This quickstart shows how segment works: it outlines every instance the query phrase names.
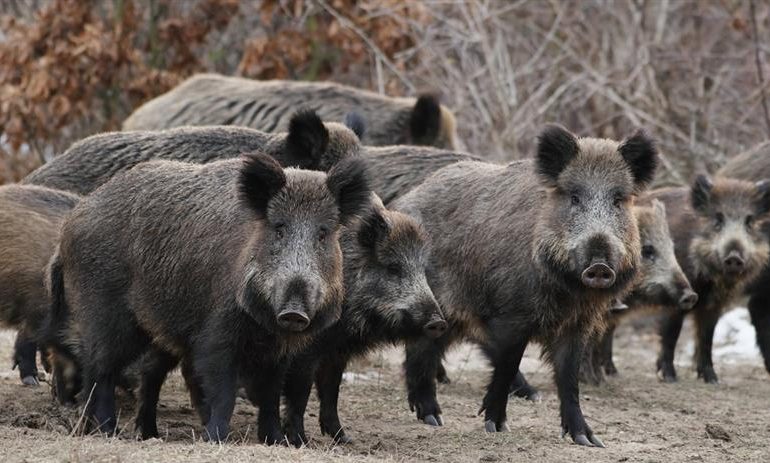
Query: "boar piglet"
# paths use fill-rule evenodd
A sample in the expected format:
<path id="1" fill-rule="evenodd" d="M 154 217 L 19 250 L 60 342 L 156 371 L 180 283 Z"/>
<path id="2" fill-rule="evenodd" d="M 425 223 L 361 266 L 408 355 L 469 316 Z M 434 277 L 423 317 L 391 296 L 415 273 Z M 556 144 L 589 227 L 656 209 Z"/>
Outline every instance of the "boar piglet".
<path id="1" fill-rule="evenodd" d="M 327 171 L 339 160 L 360 155 L 361 144 L 353 131 L 339 123 L 323 123 L 315 112 L 303 110 L 288 114 L 288 132 L 268 133 L 243 127 L 208 126 L 204 127 L 183 127 L 169 130 L 121 132 L 104 133 L 88 137 L 74 144 L 66 151 L 31 173 L 23 179 L 21 183 L 39 185 L 77 193 L 83 195 L 88 194 L 117 174 L 144 162 L 154 160 L 172 160 L 203 164 L 220 160 L 236 158 L 245 152 L 259 151 L 271 155 L 284 167 L 297 167 L 302 169 Z"/>
<path id="2" fill-rule="evenodd" d="M 448 344 L 461 337 L 477 341 L 493 365 L 493 373 L 480 409 L 485 413 L 485 429 L 492 432 L 506 429 L 507 396 L 527 344 L 532 340 L 542 343 L 545 358 L 553 364 L 561 407 L 562 430 L 582 445 L 603 445 L 585 421 L 579 405 L 578 377 L 580 360 L 586 340 L 603 325 L 605 315 L 614 299 L 623 294 L 634 279 L 640 258 L 639 232 L 632 211 L 633 199 L 652 180 L 658 157 L 653 142 L 641 131 L 620 143 L 606 139 L 578 138 L 559 126 L 549 126 L 540 135 L 536 160 L 518 161 L 505 166 L 476 162 L 461 162 L 440 170 L 393 204 L 394 208 L 415 217 L 429 236 L 428 280 L 449 324 L 449 331 L 437 340 L 421 340 L 407 343 L 406 373 L 409 403 L 422 421 L 440 424 L 435 379 L 441 357 Z"/>
<path id="3" fill-rule="evenodd" d="M 18 329 L 14 347 L 13 366 L 18 367 L 22 383 L 26 385 L 39 385 L 39 376 L 36 362 L 38 333 L 42 326 L 49 306 L 44 283 L 44 270 L 54 250 L 59 234 L 59 229 L 65 216 L 77 203 L 80 197 L 69 193 L 36 186 L 8 185 L 0 187 L 0 325 Z M 46 358 L 43 354 L 43 363 L 46 367 Z"/>
<path id="4" fill-rule="evenodd" d="M 765 180 L 754 182 L 698 175 L 690 189 L 685 188 L 663 189 L 650 192 L 650 196 L 665 203 L 669 224 L 676 248 L 677 257 L 699 298 L 692 311 L 695 318 L 697 340 L 695 358 L 698 377 L 709 383 L 716 383 L 718 378 L 714 370 L 711 354 L 715 327 L 724 309 L 756 278 L 767 263 L 770 247 L 761 225 L 770 210 L 770 182 Z M 658 376 L 665 382 L 675 382 L 674 353 L 685 315 L 681 312 L 664 313 L 661 329 L 662 348 L 657 363 Z"/>
<path id="5" fill-rule="evenodd" d="M 625 318 L 646 307 L 657 309 L 676 311 L 688 311 L 694 306 L 698 299 L 682 269 L 676 257 L 673 242 L 668 225 L 665 206 L 662 202 L 654 199 L 650 201 L 638 201 L 633 207 L 639 230 L 641 249 L 641 260 L 637 279 L 619 307 L 612 309 L 606 314 L 607 329 L 587 347 L 581 371 L 581 380 L 596 384 L 603 382 L 605 374 L 613 377 L 618 372 L 613 360 L 613 339 L 615 328 Z"/>
<path id="6" fill-rule="evenodd" d="M 206 437 L 223 441 L 228 435 L 237 384 L 242 383 L 259 404 L 258 437 L 269 444 L 281 441 L 279 402 L 284 371 L 292 355 L 308 346 L 315 336 L 338 319 L 343 296 L 342 254 L 339 243 L 340 228 L 368 206 L 370 193 L 362 160 L 344 160 L 327 173 L 282 168 L 268 155 L 257 154 L 238 159 L 197 165 L 168 161 L 149 162 L 115 177 L 81 202 L 64 223 L 60 245 L 49 267 L 53 318 L 70 325 L 78 332 L 78 361 L 83 370 L 83 397 L 87 414 L 104 433 L 115 431 L 114 386 L 122 370 L 144 353 L 147 357 L 142 377 L 137 425 L 145 438 L 157 435 L 155 413 L 159 392 L 166 375 L 181 360 L 192 388 L 191 395 L 206 426 Z"/>
<path id="7" fill-rule="evenodd" d="M 376 348 L 423 336 L 438 337 L 445 331 L 447 324 L 428 284 L 425 273 L 427 252 L 424 234 L 414 220 L 404 214 L 388 210 L 380 203 L 373 208 L 370 214 L 344 231 L 341 240 L 343 252 L 345 292 L 342 314 L 339 321 L 321 334 L 306 352 L 294 359 L 285 384 L 286 414 L 284 430 L 290 441 L 297 446 L 306 441 L 303 418 L 314 378 L 320 402 L 320 426 L 322 433 L 330 436 L 339 442 L 349 442 L 338 416 L 338 396 L 343 373 L 351 357 L 363 355 Z"/>

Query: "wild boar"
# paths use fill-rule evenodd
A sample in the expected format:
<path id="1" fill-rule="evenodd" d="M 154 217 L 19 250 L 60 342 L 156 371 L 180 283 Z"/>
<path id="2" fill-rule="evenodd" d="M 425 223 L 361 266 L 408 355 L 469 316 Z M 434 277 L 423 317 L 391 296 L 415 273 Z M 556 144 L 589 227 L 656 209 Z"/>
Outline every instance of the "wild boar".
<path id="1" fill-rule="evenodd" d="M 271 134 L 241 127 L 186 127 L 163 131 L 114 132 L 91 136 L 72 145 L 68 150 L 28 175 L 21 183 L 39 185 L 86 195 L 118 173 L 150 160 L 174 160 L 195 163 L 204 163 L 237 157 L 246 152 L 259 151 L 273 156 L 282 166 L 325 171 L 341 159 L 360 155 L 361 145 L 355 133 L 340 123 L 322 123 L 318 115 L 310 111 L 300 111 L 292 114 L 288 124 L 288 132 Z"/>
<path id="2" fill-rule="evenodd" d="M 431 145 L 441 148 L 456 149 L 456 121 L 451 111 L 440 104 L 435 96 L 425 94 L 415 98 L 394 98 L 331 82 L 310 82 L 275 80 L 262 81 L 211 74 L 199 74 L 191 77 L 168 92 L 145 103 L 133 112 L 123 123 L 123 130 L 157 130 L 188 125 L 239 125 L 269 132 L 286 130 L 289 112 L 299 106 L 306 106 L 315 110 L 325 121 L 340 121 L 353 111 L 361 116 L 368 127 L 361 141 L 367 145 Z"/>
<path id="3" fill-rule="evenodd" d="M 60 245 L 49 266 L 53 327 L 48 330 L 66 337 L 58 346 L 67 350 L 67 330 L 76 330 L 78 362 L 82 365 L 85 412 L 103 432 L 112 433 L 116 426 L 114 383 L 125 367 L 144 354 L 149 356 L 142 378 L 137 424 L 144 437 L 156 436 L 155 411 L 159 391 L 166 375 L 181 359 L 197 387 L 192 391 L 210 439 L 224 440 L 228 434 L 237 383 L 245 384 L 248 394 L 259 403 L 258 439 L 271 444 L 282 440 L 279 412 L 281 383 L 291 357 L 308 346 L 315 336 L 339 318 L 343 293 L 342 255 L 339 243 L 340 227 L 370 207 L 370 193 L 362 160 L 343 160 L 328 173 L 283 168 L 268 155 L 256 154 L 237 159 L 198 165 L 169 161 L 148 162 L 117 176 L 81 201 L 63 224 Z"/>
<path id="4" fill-rule="evenodd" d="M 31 185 L 6 185 L 0 187 L 0 325 L 18 329 L 14 350 L 13 366 L 18 367 L 22 383 L 26 385 L 39 385 L 39 376 L 36 361 L 38 348 L 37 338 L 49 306 L 44 284 L 44 270 L 54 251 L 62 220 L 78 202 L 79 196 L 69 193 Z"/>
<path id="5" fill-rule="evenodd" d="M 696 325 L 696 366 L 698 377 L 709 383 L 718 383 L 711 355 L 714 330 L 725 307 L 744 291 L 746 286 L 756 278 L 767 263 L 770 252 L 770 245 L 760 225 L 770 210 L 770 181 L 751 182 L 718 177 L 713 179 L 705 175 L 698 175 L 691 188 L 669 188 L 652 191 L 649 196 L 665 203 L 670 230 L 675 244 L 676 256 L 693 288 L 698 295 L 698 300 L 692 311 Z M 668 311 L 663 316 L 661 326 L 661 351 L 656 364 L 661 381 L 672 382 L 677 379 L 674 364 L 674 352 L 685 315 L 682 311 Z"/>
<path id="6" fill-rule="evenodd" d="M 441 338 L 407 343 L 406 373 L 409 403 L 421 421 L 440 424 L 441 410 L 436 399 L 435 379 L 437 366 L 447 345 L 460 337 L 478 341 L 494 368 L 481 408 L 485 415 L 485 429 L 490 432 L 506 430 L 508 393 L 526 345 L 532 340 L 542 343 L 545 358 L 553 364 L 560 402 L 562 428 L 577 444 L 604 446 L 585 421 L 579 402 L 578 376 L 580 361 L 586 341 L 603 327 L 604 315 L 615 298 L 623 294 L 634 279 L 640 259 L 639 233 L 632 211 L 635 196 L 644 191 L 653 178 L 658 158 L 653 141 L 641 130 L 621 143 L 607 139 L 578 138 L 560 126 L 548 126 L 540 135 L 535 160 L 518 161 L 505 166 L 474 162 L 461 162 L 442 169 L 393 204 L 394 209 L 410 214 L 423 226 L 429 238 L 428 280 L 451 328 Z"/>
<path id="7" fill-rule="evenodd" d="M 427 253 L 424 234 L 414 220 L 403 214 L 385 209 L 380 203 L 360 223 L 344 233 L 341 241 L 344 266 L 345 296 L 340 320 L 320 335 L 308 350 L 293 360 L 284 388 L 286 403 L 285 433 L 292 444 L 299 445 L 307 441 L 304 430 L 304 414 L 314 378 L 319 397 L 321 410 L 319 418 L 322 433 L 330 436 L 339 442 L 350 442 L 339 420 L 337 402 L 343 373 L 349 360 L 389 343 L 401 343 L 405 340 L 423 336 L 438 337 L 445 331 L 447 324 L 428 284 L 425 272 Z"/>

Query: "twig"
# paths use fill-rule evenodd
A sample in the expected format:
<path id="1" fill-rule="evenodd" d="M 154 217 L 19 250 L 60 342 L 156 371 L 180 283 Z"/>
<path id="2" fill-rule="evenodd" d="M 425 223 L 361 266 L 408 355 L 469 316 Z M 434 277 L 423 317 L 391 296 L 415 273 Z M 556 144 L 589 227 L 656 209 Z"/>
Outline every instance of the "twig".
<path id="1" fill-rule="evenodd" d="M 754 0 L 749 1 L 752 26 L 755 54 L 755 60 L 761 93 L 761 99 L 768 137 L 770 134 L 770 112 L 768 108 L 765 86 L 765 82 L 760 57 L 760 52 L 758 36 L 758 28 L 757 24 L 755 2 Z"/>
<path id="2" fill-rule="evenodd" d="M 402 82 L 408 88 L 410 92 L 414 93 L 417 89 L 406 76 L 400 71 L 396 67 L 373 41 L 359 28 L 347 18 L 339 13 L 324 0 L 316 0 L 316 3 L 320 6 L 336 19 L 343 26 L 353 31 L 365 43 L 381 62 L 385 64 Z"/>

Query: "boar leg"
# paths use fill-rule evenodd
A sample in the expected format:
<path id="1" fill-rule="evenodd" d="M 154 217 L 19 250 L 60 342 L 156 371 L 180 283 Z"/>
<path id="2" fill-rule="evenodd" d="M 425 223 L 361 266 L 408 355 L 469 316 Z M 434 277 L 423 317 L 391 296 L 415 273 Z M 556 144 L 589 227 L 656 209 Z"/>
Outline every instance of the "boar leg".
<path id="1" fill-rule="evenodd" d="M 406 349 L 405 367 L 409 406 L 411 411 L 415 411 L 418 419 L 432 426 L 440 426 L 444 424 L 441 415 L 441 410 L 436 397 L 436 380 L 438 366 L 449 341 L 445 336 L 438 339 L 421 338 L 421 339 L 407 342 Z"/>
<path id="2" fill-rule="evenodd" d="M 331 436 L 336 442 L 343 443 L 351 443 L 352 441 L 346 434 L 338 416 L 338 403 L 340 384 L 349 359 L 347 355 L 341 353 L 333 356 L 325 356 L 322 360 L 316 372 L 315 381 L 320 403 L 319 421 L 322 434 Z"/>
<path id="3" fill-rule="evenodd" d="M 481 407 L 478 413 L 485 412 L 485 428 L 487 432 L 500 432 L 508 430 L 506 411 L 510 386 L 513 382 L 519 370 L 519 365 L 528 341 L 526 341 L 503 347 L 502 342 L 484 346 L 484 350 L 493 367 L 493 374 Z"/>
<path id="4" fill-rule="evenodd" d="M 159 436 L 157 428 L 157 405 L 161 388 L 169 372 L 173 370 L 178 363 L 178 358 L 164 351 L 157 349 L 153 349 L 148 354 L 144 362 L 141 381 L 139 406 L 136 421 L 136 427 L 141 433 L 142 439 L 156 438 Z"/>
<path id="5" fill-rule="evenodd" d="M 604 373 L 610 376 L 616 376 L 618 372 L 613 359 L 613 341 L 615 328 L 615 324 L 610 324 L 601 339 L 599 348 L 600 352 L 599 356 L 601 365 L 603 367 Z"/>
<path id="6" fill-rule="evenodd" d="M 255 368 L 247 379 L 247 395 L 258 403 L 259 408 L 257 424 L 257 435 L 260 442 L 272 445 L 282 442 L 285 438 L 281 430 L 280 417 L 280 401 L 282 388 L 286 374 L 288 359 L 281 359 L 278 363 L 262 364 Z"/>
<path id="7" fill-rule="evenodd" d="M 677 380 L 676 371 L 674 365 L 674 358 L 676 345 L 681 331 L 685 315 L 680 311 L 669 311 L 661 317 L 660 333 L 661 337 L 661 350 L 657 362 L 657 370 L 659 378 L 664 382 L 671 383 Z"/>
<path id="8" fill-rule="evenodd" d="M 541 401 L 541 395 L 536 388 L 529 384 L 522 372 L 519 370 L 514 378 L 511 388 L 510 393 L 517 397 L 526 399 L 530 401 L 537 402 Z"/>
<path id="9" fill-rule="evenodd" d="M 601 384 L 604 380 L 599 353 L 599 339 L 592 337 L 585 348 L 581 361 L 579 380 L 584 383 L 595 385 Z"/>
<path id="10" fill-rule="evenodd" d="M 718 379 L 714 369 L 712 359 L 712 347 L 715 328 L 720 317 L 720 311 L 716 310 L 708 310 L 704 308 L 694 313 L 696 322 L 697 342 L 696 353 L 695 353 L 698 377 L 703 379 L 706 383 L 713 384 L 718 384 Z"/>
<path id="11" fill-rule="evenodd" d="M 556 340 L 555 345 L 546 346 L 553 361 L 555 376 L 560 402 L 560 410 L 562 430 L 562 438 L 568 433 L 576 444 L 588 446 L 604 447 L 603 443 L 594 434 L 592 430 L 586 422 L 579 403 L 579 386 L 578 379 L 579 375 L 580 361 L 584 347 L 578 335 L 565 339 Z"/>
<path id="12" fill-rule="evenodd" d="M 37 345 L 32 335 L 25 324 L 19 331 L 16 338 L 14 348 L 14 367 L 18 366 L 21 380 L 24 385 L 31 386 L 35 386 L 39 385 L 38 373 L 36 363 Z"/>
<path id="13" fill-rule="evenodd" d="M 193 368 L 192 361 L 189 357 L 185 357 L 182 362 L 181 371 L 183 377 L 190 396 L 190 404 L 197 412 L 203 425 L 209 420 L 210 412 L 205 403 L 202 389 L 199 378 L 195 374 Z"/>
<path id="14" fill-rule="evenodd" d="M 291 445 L 299 447 L 308 442 L 304 427 L 304 417 L 308 401 L 312 388 L 313 376 L 316 366 L 316 359 L 310 355 L 300 355 L 293 359 L 287 373 L 283 388 L 286 406 L 286 417 L 283 426 L 283 431 Z"/>
<path id="15" fill-rule="evenodd" d="M 221 328 L 212 323 L 207 329 L 198 344 L 193 362 L 193 369 L 198 372 L 204 397 L 206 402 L 204 407 L 208 418 L 205 425 L 205 438 L 211 441 L 224 442 L 229 435 L 229 423 L 232 416 L 235 404 L 237 372 L 235 354 L 236 348 L 229 343 L 234 337 L 221 335 Z"/>
<path id="16" fill-rule="evenodd" d="M 762 290 L 757 290 L 749 299 L 748 307 L 750 312 L 752 323 L 755 326 L 757 342 L 764 359 L 766 369 L 770 374 L 770 305 L 765 297 L 757 292 Z"/>

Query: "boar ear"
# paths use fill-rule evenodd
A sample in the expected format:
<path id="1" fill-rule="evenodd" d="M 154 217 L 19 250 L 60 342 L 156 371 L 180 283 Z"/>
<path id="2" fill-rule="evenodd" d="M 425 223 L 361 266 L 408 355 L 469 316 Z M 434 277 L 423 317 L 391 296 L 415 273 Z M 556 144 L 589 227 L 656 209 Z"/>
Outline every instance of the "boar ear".
<path id="1" fill-rule="evenodd" d="M 755 183 L 755 187 L 757 191 L 757 197 L 756 202 L 757 206 L 757 213 L 761 215 L 767 214 L 770 210 L 770 180 L 766 179 Z"/>
<path id="2" fill-rule="evenodd" d="M 291 117 L 289 124 L 289 128 L 286 143 L 286 158 L 284 165 L 288 167 L 294 166 L 314 170 L 318 169 L 322 156 L 326 152 L 329 141 L 329 132 L 318 115 L 312 110 L 300 110 Z"/>
<path id="3" fill-rule="evenodd" d="M 706 175 L 700 173 L 696 178 L 691 188 L 691 204 L 694 210 L 699 211 L 704 211 L 709 206 L 713 184 L 712 180 Z"/>
<path id="4" fill-rule="evenodd" d="M 344 118 L 344 125 L 353 131 L 360 140 L 361 140 L 365 133 L 366 125 L 364 118 L 358 113 L 354 111 L 351 111 L 346 114 Z"/>
<path id="5" fill-rule="evenodd" d="M 374 249 L 376 244 L 389 234 L 390 230 L 390 225 L 382 213 L 383 209 L 372 207 L 370 213 L 363 217 L 360 223 L 358 234 L 359 243 L 366 249 Z"/>
<path id="6" fill-rule="evenodd" d="M 261 218 L 265 218 L 268 203 L 275 194 L 283 188 L 286 183 L 286 177 L 284 171 L 275 159 L 268 155 L 260 153 L 243 155 L 243 165 L 241 169 L 239 183 L 239 190 L 241 197 L 257 214 Z"/>
<path id="7" fill-rule="evenodd" d="M 421 95 L 418 98 L 411 112 L 409 124 L 411 140 L 412 144 L 423 145 L 430 145 L 434 143 L 439 134 L 441 122 L 441 108 L 437 97 L 433 95 Z"/>
<path id="8" fill-rule="evenodd" d="M 555 185 L 560 174 L 569 163 L 578 155 L 579 149 L 576 137 L 570 132 L 562 126 L 555 124 L 549 124 L 543 129 L 538 138 L 538 143 L 536 159 L 537 170 L 539 174 L 545 178 L 550 184 Z"/>
<path id="9" fill-rule="evenodd" d="M 340 210 L 340 221 L 346 225 L 353 217 L 358 216 L 365 212 L 366 208 L 371 207 L 371 191 L 365 160 L 354 158 L 347 158 L 335 164 L 328 174 L 327 181 L 327 186 L 334 196 Z"/>
<path id="10" fill-rule="evenodd" d="M 618 150 L 628 165 L 632 173 L 636 187 L 640 190 L 645 188 L 651 183 L 654 178 L 658 162 L 658 151 L 654 141 L 644 130 L 640 129 L 621 143 Z"/>

